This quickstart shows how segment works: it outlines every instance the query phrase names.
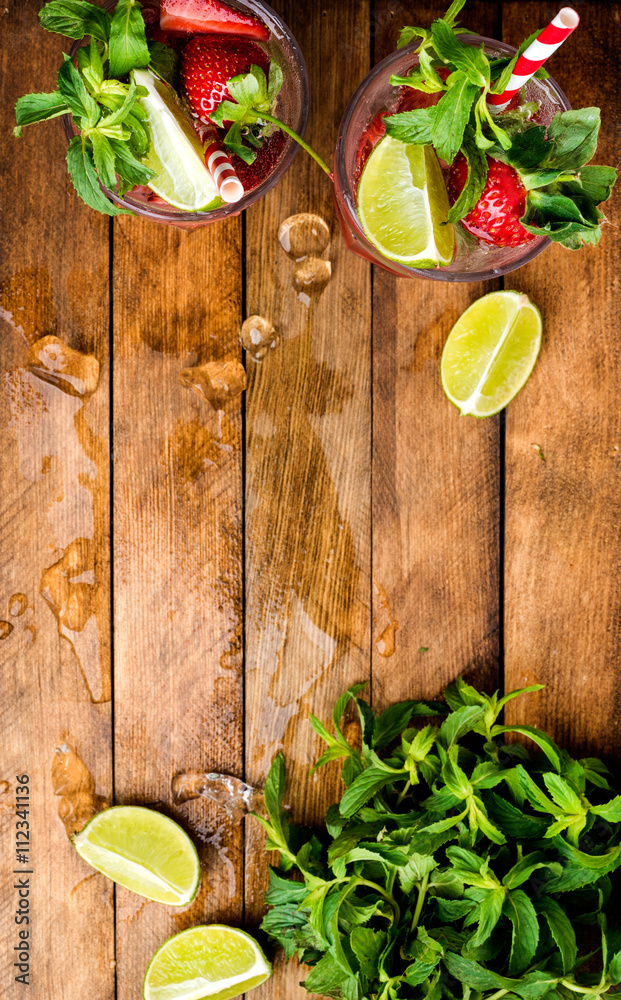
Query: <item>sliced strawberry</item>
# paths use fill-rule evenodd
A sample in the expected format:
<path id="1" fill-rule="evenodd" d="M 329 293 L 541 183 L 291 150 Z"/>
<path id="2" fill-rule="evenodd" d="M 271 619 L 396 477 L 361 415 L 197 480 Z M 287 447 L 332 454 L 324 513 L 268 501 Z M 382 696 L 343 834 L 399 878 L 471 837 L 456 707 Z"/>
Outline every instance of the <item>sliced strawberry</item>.
<path id="1" fill-rule="evenodd" d="M 269 70 L 269 57 L 258 45 L 245 39 L 227 36 L 205 35 L 196 35 L 186 46 L 182 55 L 182 79 L 184 92 L 193 113 L 203 120 L 210 121 L 210 116 L 222 101 L 230 98 L 227 86 L 228 80 L 235 76 L 248 73 L 253 64 L 258 65 L 267 74 Z"/>
<path id="2" fill-rule="evenodd" d="M 269 40 L 269 30 L 259 19 L 232 8 L 219 0 L 161 0 L 160 26 L 163 31 L 181 33 L 207 33 L 230 34 L 263 41 Z"/>
<path id="3" fill-rule="evenodd" d="M 519 220 L 525 213 L 527 192 L 515 168 L 489 157 L 488 162 L 488 174 L 485 187 L 479 200 L 473 209 L 461 220 L 461 225 L 479 239 L 501 247 L 515 247 L 524 245 L 536 237 L 523 228 Z M 451 204 L 454 204 L 466 183 L 468 172 L 467 160 L 459 153 L 449 170 L 448 192 Z"/>

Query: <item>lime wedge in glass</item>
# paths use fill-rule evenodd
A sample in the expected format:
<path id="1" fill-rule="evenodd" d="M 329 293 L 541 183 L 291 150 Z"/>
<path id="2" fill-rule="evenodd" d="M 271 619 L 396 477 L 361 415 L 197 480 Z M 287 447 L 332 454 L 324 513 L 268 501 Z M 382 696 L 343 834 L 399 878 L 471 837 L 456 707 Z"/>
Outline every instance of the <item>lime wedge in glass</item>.
<path id="1" fill-rule="evenodd" d="M 257 943 L 250 935 L 238 929 L 220 925 L 210 925 L 190 928 L 168 939 L 153 956 L 146 972 L 143 989 L 144 1000 L 229 1000 L 255 988 L 271 976 L 271 967 Z"/>
<path id="2" fill-rule="evenodd" d="M 200 867 L 196 848 L 184 830 L 170 818 L 147 808 L 132 806 L 120 806 L 101 811 L 72 839 L 78 854 L 89 864 L 115 882 L 149 899 L 175 906 L 186 905 L 196 896 L 200 881 Z"/>
<path id="3" fill-rule="evenodd" d="M 214 182 L 205 164 L 203 147 L 193 127 L 189 115 L 172 87 L 156 76 L 148 69 L 133 70 L 133 78 L 137 84 L 146 88 L 149 95 L 138 98 L 148 114 L 147 126 L 151 140 L 150 148 L 141 161 L 156 173 L 149 183 L 149 187 L 172 206 L 185 211 L 206 211 L 223 205 Z"/>
<path id="4" fill-rule="evenodd" d="M 449 265 L 453 260 L 455 243 L 453 226 L 448 223 L 449 201 L 439 161 L 432 147 L 406 144 L 386 135 L 373 150 L 365 166 L 358 187 L 358 213 L 362 227 L 369 240 L 386 258 L 405 265 L 420 268 L 431 268 Z"/>
<path id="5" fill-rule="evenodd" d="M 484 417 L 496 414 L 512 400 L 523 386 L 532 372 L 541 345 L 542 325 L 540 312 L 525 294 L 512 291 L 500 291 L 491 293 L 477 300 L 464 312 L 451 331 L 444 347 L 441 362 L 441 375 L 443 388 L 450 401 L 458 407 L 462 415 Z"/>

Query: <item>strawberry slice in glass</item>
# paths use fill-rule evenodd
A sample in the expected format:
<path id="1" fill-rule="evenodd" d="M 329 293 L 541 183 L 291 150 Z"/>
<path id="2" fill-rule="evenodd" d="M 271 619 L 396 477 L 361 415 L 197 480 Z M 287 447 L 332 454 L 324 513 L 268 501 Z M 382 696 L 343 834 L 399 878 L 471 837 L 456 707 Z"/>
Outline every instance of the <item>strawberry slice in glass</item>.
<path id="1" fill-rule="evenodd" d="M 258 18 L 241 12 L 218 0 L 162 0 L 160 14 L 160 29 L 165 32 L 176 33 L 208 33 L 231 34 L 262 41 L 269 41 L 269 30 Z"/>

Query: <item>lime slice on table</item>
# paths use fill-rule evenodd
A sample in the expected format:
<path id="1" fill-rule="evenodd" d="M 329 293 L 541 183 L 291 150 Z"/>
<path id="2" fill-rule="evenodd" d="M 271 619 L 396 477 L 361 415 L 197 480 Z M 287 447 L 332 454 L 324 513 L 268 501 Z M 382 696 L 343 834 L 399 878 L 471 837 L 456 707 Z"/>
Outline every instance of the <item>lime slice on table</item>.
<path id="1" fill-rule="evenodd" d="M 525 294 L 512 291 L 501 291 L 491 293 L 477 300 L 464 312 L 451 331 L 444 347 L 441 362 L 442 385 L 447 396 L 459 409 L 462 415 L 485 417 L 497 413 L 511 401 L 523 386 L 532 372 L 541 345 L 542 325 L 540 312 Z"/>
<path id="2" fill-rule="evenodd" d="M 420 268 L 430 268 L 449 265 L 453 259 L 455 243 L 453 226 L 448 223 L 449 201 L 439 161 L 432 147 L 406 144 L 386 135 L 373 150 L 365 166 L 358 186 L 358 213 L 362 227 L 369 241 L 387 258 L 404 265 Z"/>
<path id="3" fill-rule="evenodd" d="M 168 939 L 154 955 L 147 969 L 143 989 L 144 1000 L 230 1000 L 259 985 L 271 976 L 271 967 L 257 943 L 251 936 L 240 930 L 222 925 L 210 925 L 190 928 Z"/>
<path id="4" fill-rule="evenodd" d="M 119 806 L 101 811 L 72 839 L 78 854 L 89 864 L 117 883 L 149 899 L 175 906 L 186 905 L 196 896 L 200 880 L 200 867 L 196 848 L 184 830 L 171 819 L 150 809 L 134 806 Z"/>
<path id="5" fill-rule="evenodd" d="M 146 69 L 133 70 L 133 78 L 137 84 L 146 88 L 149 95 L 139 99 L 148 114 L 147 125 L 151 140 L 150 148 L 141 161 L 156 173 L 149 183 L 149 187 L 172 206 L 185 211 L 206 211 L 223 205 L 214 182 L 205 164 L 203 147 L 194 129 L 190 118 L 173 88 Z"/>

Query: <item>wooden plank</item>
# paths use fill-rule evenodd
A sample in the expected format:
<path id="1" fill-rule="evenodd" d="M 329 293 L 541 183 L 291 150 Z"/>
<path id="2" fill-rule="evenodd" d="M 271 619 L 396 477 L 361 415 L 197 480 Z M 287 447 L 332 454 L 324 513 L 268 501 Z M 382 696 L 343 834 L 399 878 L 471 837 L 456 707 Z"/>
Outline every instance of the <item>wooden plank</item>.
<path id="1" fill-rule="evenodd" d="M 260 365 L 248 360 L 246 526 L 246 780 L 262 785 L 274 753 L 285 748 L 294 817 L 298 821 L 319 823 L 338 792 L 337 771 L 311 782 L 307 774 L 320 746 L 308 723 L 309 711 L 328 718 L 334 701 L 348 684 L 369 677 L 370 504 L 370 279 L 368 264 L 347 252 L 334 220 L 329 182 L 310 158 L 300 155 L 280 185 L 247 216 L 247 314 L 264 314 L 281 334 L 281 342 Z M 350 95 L 369 68 L 369 4 L 350 0 L 326 6 L 282 2 L 278 7 L 303 48 L 311 76 L 312 106 L 309 141 L 328 161 L 334 148 L 338 124 Z M 306 308 L 292 286 L 293 261 L 281 250 L 276 235 L 281 221 L 297 212 L 314 212 L 328 221 L 332 236 L 328 253 L 334 275 L 319 299 Z M 247 824 L 246 918 L 250 925 L 262 914 L 266 872 L 263 838 L 255 825 Z M 301 973 L 291 966 L 257 992 L 257 999 L 306 995 L 297 986 Z M 255 255 L 261 246 L 260 266 Z"/>
<path id="2" fill-rule="evenodd" d="M 462 419 L 443 394 L 438 367 L 444 342 L 458 316 L 479 296 L 499 287 L 497 283 L 457 284 L 397 279 L 379 267 L 374 268 L 373 325 L 374 388 L 373 393 L 373 570 L 374 584 L 373 700 L 381 706 L 406 697 L 434 697 L 454 677 L 466 671 L 474 683 L 491 688 L 496 684 L 498 665 L 499 470 L 499 420 Z M 375 6 L 376 31 L 375 46 L 376 61 L 395 50 L 399 28 L 407 24 L 428 25 L 446 9 L 444 3 L 400 4 L 397 9 L 386 0 L 378 0 Z M 498 38 L 498 5 L 494 3 L 469 3 L 464 25 L 485 35 Z"/>
<path id="3" fill-rule="evenodd" d="M 108 405 L 108 222 L 82 205 L 72 191 L 64 163 L 66 143 L 58 121 L 31 128 L 20 142 L 11 138 L 15 99 L 24 92 L 53 89 L 62 49 L 62 40 L 42 31 L 37 18 L 38 3 L 29 0 L 6 11 L 1 59 L 3 144 L 0 153 L 1 197 L 3 235 L 0 268 L 0 418 L 2 437 L 0 520 L 3 541 L 0 559 L 0 694 L 3 733 L 0 770 L 2 991 L 4 997 L 69 998 L 91 995 L 107 1000 L 114 995 L 114 928 L 111 884 L 83 864 L 67 840 L 50 780 L 54 747 L 61 737 L 76 746 L 92 770 L 102 795 L 111 793 L 110 684 Z M 14 966 L 20 930 L 29 931 L 30 972 L 27 986 L 13 978 L 26 972 Z M 15 816 L 17 775 L 29 774 L 29 814 Z M 19 879 L 29 879 L 29 923 L 16 924 Z M 21 834 L 30 832 L 30 864 L 16 864 L 16 822 Z M 67 379 L 58 376 L 64 356 Z M 89 383 L 82 387 L 72 376 Z"/>
<path id="4" fill-rule="evenodd" d="M 510 721 L 527 720 L 550 730 L 561 743 L 578 750 L 619 760 L 620 673 L 619 624 L 621 612 L 621 419 L 619 413 L 621 359 L 618 334 L 619 242 L 615 229 L 607 225 L 600 246 L 575 253 L 553 246 L 526 268 L 511 276 L 511 286 L 526 292 L 543 311 L 544 345 L 529 385 L 507 411 L 506 528 L 506 688 L 540 681 L 548 688 L 527 706 L 523 700 L 511 703 Z M 583 22 L 549 66 L 575 107 L 600 105 L 603 121 L 596 162 L 617 164 L 619 135 L 618 99 L 621 28 L 618 6 L 596 1 L 579 7 Z M 503 3 L 504 36 L 514 45 L 555 13 L 554 3 Z M 619 218 L 619 194 L 606 212 L 613 221 Z"/>
<path id="5" fill-rule="evenodd" d="M 210 362 L 235 361 L 239 355 L 241 225 L 238 218 L 189 233 L 126 217 L 115 230 L 114 482 L 115 766 L 116 793 L 118 802 L 155 804 L 183 824 L 196 841 L 203 866 L 199 897 L 183 912 L 150 903 L 125 891 L 117 891 L 118 997 L 137 997 L 152 952 L 171 934 L 196 923 L 240 920 L 243 896 L 241 831 L 216 806 L 201 799 L 173 809 L 171 802 L 171 778 L 185 770 L 220 771 L 242 775 L 241 607 L 242 603 L 241 468 L 241 413 L 239 396 L 223 403 L 220 412 L 178 380 L 181 370 Z"/>

